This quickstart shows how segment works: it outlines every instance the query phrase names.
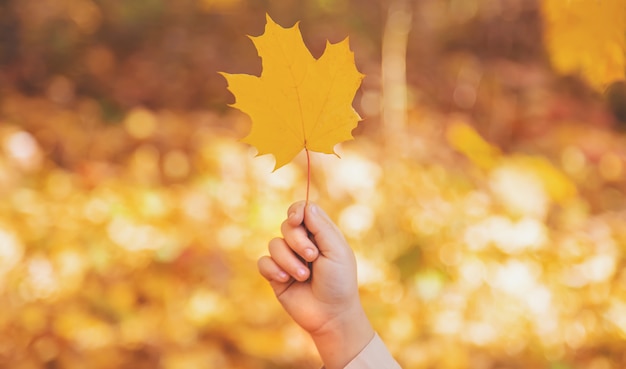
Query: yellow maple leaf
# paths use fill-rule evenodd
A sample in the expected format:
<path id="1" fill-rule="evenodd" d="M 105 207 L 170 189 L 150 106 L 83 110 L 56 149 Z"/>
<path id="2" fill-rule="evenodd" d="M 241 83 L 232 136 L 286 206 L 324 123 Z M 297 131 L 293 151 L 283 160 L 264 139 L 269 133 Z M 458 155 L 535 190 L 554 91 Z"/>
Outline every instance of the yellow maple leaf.
<path id="1" fill-rule="evenodd" d="M 252 121 L 251 131 L 242 141 L 255 146 L 259 155 L 273 154 L 276 160 L 275 170 L 288 163 L 303 149 L 335 155 L 334 147 L 337 143 L 352 139 L 351 131 L 361 119 L 352 106 L 352 100 L 364 76 L 356 69 L 353 52 L 349 48 L 348 38 L 336 44 L 327 43 L 325 51 L 319 59 L 314 58 L 305 46 L 297 22 L 292 28 L 284 28 L 275 23 L 268 15 L 264 34 L 251 38 L 262 60 L 262 72 L 260 77 L 244 74 L 221 73 L 227 80 L 229 89 L 235 96 L 236 101 L 232 106 L 249 115 Z"/>

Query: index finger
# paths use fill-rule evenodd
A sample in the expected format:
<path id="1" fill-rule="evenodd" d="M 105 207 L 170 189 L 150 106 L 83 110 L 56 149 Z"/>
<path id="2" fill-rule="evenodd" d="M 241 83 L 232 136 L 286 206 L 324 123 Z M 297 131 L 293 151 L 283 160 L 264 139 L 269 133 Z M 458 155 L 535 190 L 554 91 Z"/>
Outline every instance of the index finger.
<path id="1" fill-rule="evenodd" d="M 304 221 L 304 215 L 306 203 L 305 201 L 299 201 L 294 203 L 289 207 L 287 212 L 288 214 L 287 222 L 294 227 L 301 225 Z"/>

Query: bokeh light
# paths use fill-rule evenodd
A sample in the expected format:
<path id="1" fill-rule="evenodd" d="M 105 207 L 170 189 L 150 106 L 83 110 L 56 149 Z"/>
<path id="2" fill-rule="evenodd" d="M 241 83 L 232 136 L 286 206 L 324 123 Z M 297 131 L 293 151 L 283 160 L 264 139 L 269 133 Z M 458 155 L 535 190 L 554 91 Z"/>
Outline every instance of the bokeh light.
<path id="1" fill-rule="evenodd" d="M 616 369 L 626 367 L 623 348 L 626 337 L 626 190 L 624 178 L 626 138 L 618 109 L 626 103 L 603 93 L 624 79 L 626 12 L 622 0 L 470 1 L 353 0 L 281 1 L 224 0 L 72 1 L 13 0 L 0 5 L 0 368 L 246 368 L 320 368 L 311 339 L 284 314 L 266 282 L 257 274 L 256 261 L 279 231 L 290 203 L 304 199 L 307 174 L 305 155 L 272 173 L 273 159 L 240 142 L 251 126 L 247 117 L 228 106 L 234 101 L 218 71 L 259 74 L 261 64 L 247 35 L 261 34 L 267 11 L 283 27 L 299 23 L 308 47 L 319 57 L 327 41 L 337 42 L 349 36 L 358 69 L 366 76 L 353 104 L 364 119 L 354 131 L 355 140 L 336 146 L 336 155 L 312 154 L 311 198 L 327 210 L 356 252 L 361 300 L 376 329 L 403 368 L 480 369 L 527 368 L 566 369 Z"/>

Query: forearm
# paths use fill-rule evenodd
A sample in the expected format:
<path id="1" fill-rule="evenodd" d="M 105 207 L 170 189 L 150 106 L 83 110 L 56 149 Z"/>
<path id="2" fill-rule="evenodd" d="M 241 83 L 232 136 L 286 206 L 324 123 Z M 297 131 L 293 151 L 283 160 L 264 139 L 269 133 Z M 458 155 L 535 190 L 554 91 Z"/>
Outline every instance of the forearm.
<path id="1" fill-rule="evenodd" d="M 312 337 L 326 369 L 342 369 L 363 350 L 376 334 L 360 304 L 360 302 L 344 312 L 317 332 L 312 332 Z"/>

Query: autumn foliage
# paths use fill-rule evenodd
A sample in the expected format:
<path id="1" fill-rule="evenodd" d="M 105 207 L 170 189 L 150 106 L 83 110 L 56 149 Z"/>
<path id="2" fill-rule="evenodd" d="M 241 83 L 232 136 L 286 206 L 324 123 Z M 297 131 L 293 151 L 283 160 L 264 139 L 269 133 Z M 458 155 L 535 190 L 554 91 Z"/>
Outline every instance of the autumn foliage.
<path id="1" fill-rule="evenodd" d="M 323 61 L 329 51 L 340 54 L 346 69 L 339 115 L 350 118 L 339 137 L 319 151 L 340 155 L 312 155 L 311 198 L 323 206 L 342 229 L 357 255 L 362 299 L 373 324 L 404 368 L 475 368 L 616 369 L 626 367 L 623 348 L 626 332 L 626 275 L 624 271 L 626 236 L 625 139 L 620 118 L 620 83 L 624 78 L 624 3 L 620 0 L 507 1 L 498 6 L 482 1 L 378 1 L 320 0 L 303 2 L 234 0 L 65 1 L 19 0 L 0 3 L 0 368 L 247 368 L 319 368 L 310 340 L 282 311 L 256 269 L 256 261 L 278 230 L 290 203 L 304 198 L 307 167 L 303 140 L 277 161 L 239 140 L 256 143 L 255 114 L 249 112 L 232 76 L 247 74 L 246 83 L 263 83 L 272 56 L 257 48 L 267 25 L 301 31 L 305 49 L 293 49 L 286 55 L 307 54 L 292 66 Z M 306 115 L 289 114 L 300 118 L 307 138 Z M 279 90 L 264 95 L 273 104 Z M 311 103 L 326 94 L 301 97 Z"/>

